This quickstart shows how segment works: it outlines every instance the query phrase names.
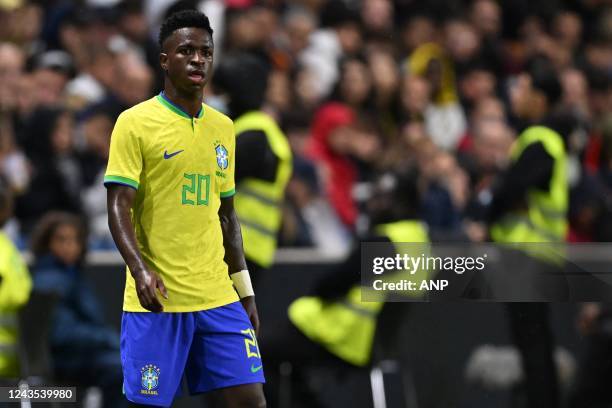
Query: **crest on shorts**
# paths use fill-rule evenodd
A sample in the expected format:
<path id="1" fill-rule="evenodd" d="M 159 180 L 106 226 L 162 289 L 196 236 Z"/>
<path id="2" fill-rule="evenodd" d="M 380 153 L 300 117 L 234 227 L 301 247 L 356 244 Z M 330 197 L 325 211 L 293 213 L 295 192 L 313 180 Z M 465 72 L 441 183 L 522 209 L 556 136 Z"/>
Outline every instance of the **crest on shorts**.
<path id="1" fill-rule="evenodd" d="M 145 390 L 149 393 L 157 389 L 159 384 L 160 369 L 156 366 L 152 364 L 148 364 L 141 368 L 141 383 L 143 390 Z"/>
<path id="2" fill-rule="evenodd" d="M 229 161 L 229 157 L 227 149 L 221 144 L 220 144 L 215 147 L 215 148 L 217 164 L 223 170 L 224 170 L 228 167 Z"/>

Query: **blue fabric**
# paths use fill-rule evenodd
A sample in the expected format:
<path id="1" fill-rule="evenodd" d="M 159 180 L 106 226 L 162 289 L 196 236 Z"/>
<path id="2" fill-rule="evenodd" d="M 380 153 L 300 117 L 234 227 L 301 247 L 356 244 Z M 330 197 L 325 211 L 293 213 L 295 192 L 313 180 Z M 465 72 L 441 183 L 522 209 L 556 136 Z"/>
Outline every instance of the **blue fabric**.
<path id="1" fill-rule="evenodd" d="M 421 208 L 423 219 L 427 225 L 433 228 L 437 228 L 449 230 L 460 227 L 461 214 L 454 206 L 448 190 L 437 183 L 433 183 L 428 189 L 424 196 Z"/>
<path id="2" fill-rule="evenodd" d="M 185 376 L 190 393 L 195 394 L 222 388 L 244 384 L 265 382 L 261 359 L 250 321 L 241 303 L 236 302 L 222 307 L 197 312 L 175 313 L 154 313 L 124 312 L 122 320 L 121 351 L 124 379 L 124 391 L 128 399 L 134 403 L 158 406 L 170 406 L 175 397 L 180 396 L 182 380 Z"/>
<path id="3" fill-rule="evenodd" d="M 37 259 L 32 270 L 35 290 L 42 292 L 52 292 L 58 295 L 58 302 L 53 312 L 50 339 L 54 369 L 54 373 L 58 380 L 71 384 L 82 386 L 96 385 L 102 389 L 105 406 L 120 408 L 127 406 L 127 402 L 121 394 L 121 386 L 122 376 L 119 351 L 119 337 L 117 333 L 105 325 L 101 306 L 95 294 L 88 283 L 84 279 L 78 267 L 65 265 L 50 254 Z"/>
<path id="4" fill-rule="evenodd" d="M 115 351 L 119 349 L 119 337 L 115 332 L 106 326 L 103 317 L 102 308 L 90 286 L 83 278 L 77 267 L 64 265 L 55 257 L 49 255 L 38 258 L 32 270 L 33 274 L 34 290 L 42 292 L 54 292 L 60 297 L 53 313 L 51 337 L 51 344 L 56 368 L 60 368 L 64 364 L 72 365 L 77 361 L 87 361 L 92 358 L 91 354 L 100 351 Z"/>

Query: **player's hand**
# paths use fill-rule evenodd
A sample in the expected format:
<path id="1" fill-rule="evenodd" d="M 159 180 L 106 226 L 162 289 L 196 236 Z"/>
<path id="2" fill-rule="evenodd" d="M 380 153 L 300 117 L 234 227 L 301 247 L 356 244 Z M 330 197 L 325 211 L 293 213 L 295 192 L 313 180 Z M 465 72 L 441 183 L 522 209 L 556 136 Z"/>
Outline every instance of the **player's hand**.
<path id="1" fill-rule="evenodd" d="M 161 277 L 153 271 L 147 270 L 146 269 L 134 273 L 135 284 L 138 298 L 142 307 L 152 312 L 163 312 L 163 306 L 159 300 L 156 291 L 158 290 L 164 298 L 168 299 L 167 291 Z"/>
<path id="2" fill-rule="evenodd" d="M 249 297 L 241 298 L 241 302 L 249 318 L 257 336 L 258 336 L 259 332 L 259 326 L 260 326 L 258 314 L 255 302 L 255 296 L 247 296 Z"/>

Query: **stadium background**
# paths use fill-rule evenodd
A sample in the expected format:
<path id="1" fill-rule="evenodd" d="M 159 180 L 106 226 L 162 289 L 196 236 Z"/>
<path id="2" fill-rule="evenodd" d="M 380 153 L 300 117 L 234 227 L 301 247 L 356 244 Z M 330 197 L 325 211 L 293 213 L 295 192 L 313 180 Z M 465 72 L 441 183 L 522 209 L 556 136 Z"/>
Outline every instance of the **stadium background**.
<path id="1" fill-rule="evenodd" d="M 292 285 L 282 297 L 305 288 L 286 276 L 308 278 L 346 255 L 353 238 L 365 230 L 368 221 L 362 201 L 375 174 L 396 162 L 411 161 L 419 166 L 423 194 L 422 217 L 430 228 L 447 239 L 480 241 L 485 238 L 482 221 L 494 178 L 507 164 L 508 149 L 522 124 L 512 115 L 512 99 L 517 77 L 533 58 L 545 58 L 554 64 L 562 85 L 562 104 L 576 119 L 569 146 L 571 199 L 569 242 L 612 241 L 612 7 L 606 0 L 536 1 L 387 0 L 339 1 L 334 0 L 270 1 L 237 0 L 175 1 L 167 0 L 131 1 L 38 1 L 0 0 L 0 170 L 16 195 L 15 214 L 4 230 L 25 251 L 34 227 L 50 209 L 82 214 L 89 226 L 89 252 L 95 259 L 85 271 L 96 284 L 109 324 L 118 325 L 123 279 L 107 226 L 105 190 L 101 182 L 107 156 L 110 133 L 117 113 L 159 92 L 163 79 L 157 63 L 156 33 L 165 14 L 183 7 L 198 7 L 209 15 L 215 34 L 215 61 L 237 50 L 256 54 L 272 69 L 264 108 L 277 119 L 290 141 L 295 159 L 293 176 L 288 186 L 280 242 L 281 247 L 306 248 L 317 255 L 281 251 L 282 260 L 261 285 L 262 321 L 284 312 L 285 303 L 275 297 L 287 285 Z M 423 406 L 449 406 L 439 394 L 476 398 L 463 385 L 467 355 L 479 343 L 509 344 L 497 305 L 443 306 L 419 305 L 406 325 L 423 336 L 404 350 L 412 363 Z M 337 162 L 331 163 L 312 154 L 313 146 L 327 143 L 333 128 L 315 125 L 326 122 L 319 108 L 331 101 L 343 103 L 355 114 L 339 146 Z M 553 319 L 559 342 L 578 359 L 583 341 L 576 328 L 577 305 L 555 305 Z M 227 102 L 209 86 L 204 97 L 209 104 L 223 110 Z M 431 58 L 440 62 L 438 75 L 429 75 L 423 68 Z M 301 262 L 315 256 L 322 264 Z"/>

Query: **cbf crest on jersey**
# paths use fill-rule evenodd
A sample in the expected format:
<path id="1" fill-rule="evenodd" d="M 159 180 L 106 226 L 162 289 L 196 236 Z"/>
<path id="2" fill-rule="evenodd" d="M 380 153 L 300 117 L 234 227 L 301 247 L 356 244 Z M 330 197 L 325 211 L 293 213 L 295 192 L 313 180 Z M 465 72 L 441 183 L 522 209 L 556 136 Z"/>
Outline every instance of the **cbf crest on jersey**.
<path id="1" fill-rule="evenodd" d="M 160 369 L 156 366 L 152 364 L 148 364 L 141 368 L 141 383 L 142 387 L 141 394 L 154 395 L 158 394 L 157 390 L 159 383 Z"/>
<path id="2" fill-rule="evenodd" d="M 220 169 L 224 170 L 228 167 L 229 161 L 229 157 L 227 149 L 221 144 L 220 144 L 215 147 L 216 157 L 217 163 Z"/>

